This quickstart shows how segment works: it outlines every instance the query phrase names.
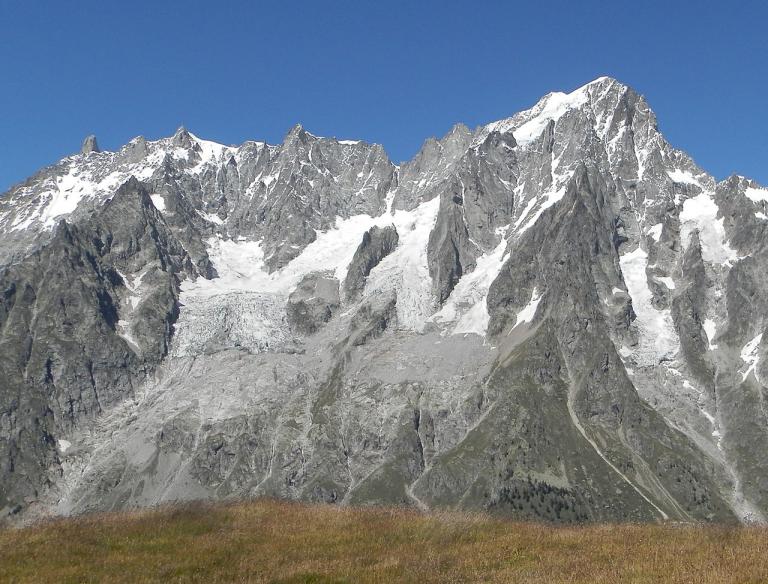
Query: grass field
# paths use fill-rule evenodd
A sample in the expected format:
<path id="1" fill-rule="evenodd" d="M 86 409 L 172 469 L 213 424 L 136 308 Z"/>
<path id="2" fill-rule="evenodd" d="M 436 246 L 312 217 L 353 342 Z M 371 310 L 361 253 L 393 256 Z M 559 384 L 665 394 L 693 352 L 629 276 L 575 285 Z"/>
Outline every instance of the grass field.
<path id="1" fill-rule="evenodd" d="M 636 525 L 565 527 L 500 521 L 485 516 L 450 513 L 424 515 L 405 509 L 343 508 L 262 500 L 240 504 L 198 505 L 52 521 L 26 529 L 0 531 L 0 582 L 279 582 L 283 583 L 394 582 L 577 582 L 683 582 L 687 583 L 768 582 L 768 529 L 716 526 Z"/>

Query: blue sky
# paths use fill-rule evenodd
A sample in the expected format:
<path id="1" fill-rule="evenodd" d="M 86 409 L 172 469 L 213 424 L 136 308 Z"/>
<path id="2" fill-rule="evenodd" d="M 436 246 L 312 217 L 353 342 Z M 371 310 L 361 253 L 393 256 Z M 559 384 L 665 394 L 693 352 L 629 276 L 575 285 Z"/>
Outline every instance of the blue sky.
<path id="1" fill-rule="evenodd" d="M 720 179 L 736 171 L 768 184 L 768 3 L 754 1 L 713 2 L 485 1 L 220 2 L 0 1 L 0 191 L 32 174 L 35 170 L 77 150 L 84 135 L 95 132 L 103 149 L 115 149 L 138 134 L 154 139 L 171 134 L 181 123 L 202 137 L 232 144 L 255 138 L 277 144 L 297 121 L 314 134 L 381 142 L 395 162 L 411 158 L 428 136 L 443 136 L 456 121 L 474 126 L 510 115 L 533 104 L 542 95 L 553 90 L 571 90 L 601 75 L 611 75 L 646 95 L 667 138 Z"/>

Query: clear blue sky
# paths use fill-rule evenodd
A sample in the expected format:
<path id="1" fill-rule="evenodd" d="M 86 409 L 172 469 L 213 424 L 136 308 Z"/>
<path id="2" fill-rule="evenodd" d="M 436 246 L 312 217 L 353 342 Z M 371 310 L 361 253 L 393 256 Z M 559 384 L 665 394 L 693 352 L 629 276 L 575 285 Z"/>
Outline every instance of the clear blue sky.
<path id="1" fill-rule="evenodd" d="M 0 192 L 45 165 L 77 150 L 84 135 L 95 132 L 103 149 L 115 149 L 140 133 L 150 139 L 170 135 L 182 123 L 199 136 L 231 144 L 254 138 L 277 144 L 297 121 L 314 134 L 381 142 L 395 162 L 412 157 L 426 137 L 443 135 L 457 121 L 474 127 L 528 107 L 549 90 L 570 90 L 604 74 L 616 77 L 646 95 L 667 138 L 720 179 L 736 171 L 768 184 L 768 11 L 765 1 L 617 1 L 383 1 L 158 1 L 0 1 Z"/>

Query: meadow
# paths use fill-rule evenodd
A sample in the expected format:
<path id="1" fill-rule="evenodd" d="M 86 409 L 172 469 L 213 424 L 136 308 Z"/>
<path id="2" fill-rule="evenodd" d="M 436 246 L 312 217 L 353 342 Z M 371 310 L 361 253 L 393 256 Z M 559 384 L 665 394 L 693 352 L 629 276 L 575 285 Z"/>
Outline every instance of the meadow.
<path id="1" fill-rule="evenodd" d="M 768 529 L 755 527 L 664 524 L 559 526 L 506 521 L 479 514 L 444 512 L 425 514 L 402 508 L 351 508 L 261 500 L 224 504 L 197 504 L 51 520 L 30 527 L 0 530 L 0 582 L 69 583 L 98 582 L 236 582 L 325 583 L 456 582 L 681 583 L 768 582 Z"/>

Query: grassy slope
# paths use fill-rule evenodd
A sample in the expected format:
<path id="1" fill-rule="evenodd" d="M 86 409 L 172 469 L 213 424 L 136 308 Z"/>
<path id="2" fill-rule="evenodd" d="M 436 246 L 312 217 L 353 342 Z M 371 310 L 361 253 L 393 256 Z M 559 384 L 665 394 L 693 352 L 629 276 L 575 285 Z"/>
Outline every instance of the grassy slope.
<path id="1" fill-rule="evenodd" d="M 0 531 L 0 582 L 333 582 L 688 582 L 693 583 L 768 582 L 768 529 L 759 528 L 642 525 L 555 527 L 538 524 L 505 522 L 478 515 L 447 513 L 424 515 L 405 509 L 343 508 L 268 501 L 211 506 L 200 505 L 54 521 L 26 529 Z"/>

